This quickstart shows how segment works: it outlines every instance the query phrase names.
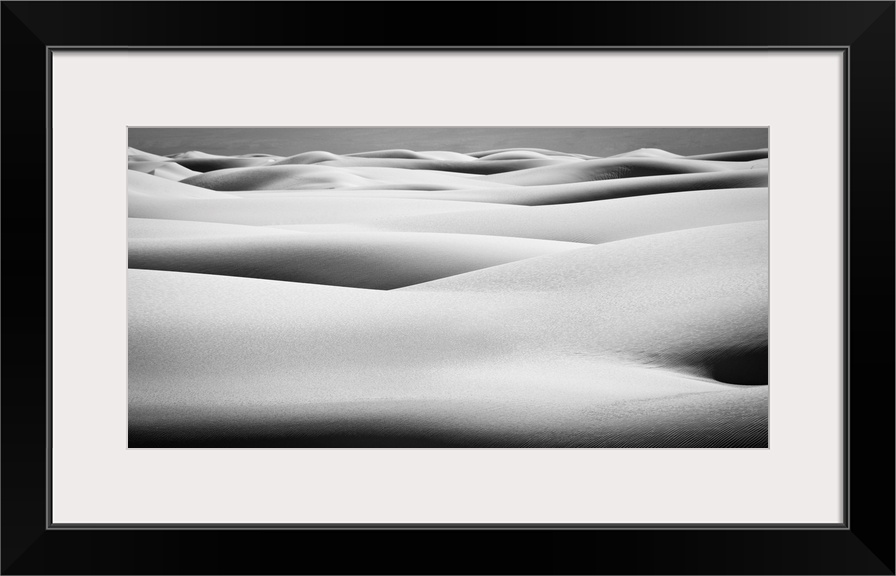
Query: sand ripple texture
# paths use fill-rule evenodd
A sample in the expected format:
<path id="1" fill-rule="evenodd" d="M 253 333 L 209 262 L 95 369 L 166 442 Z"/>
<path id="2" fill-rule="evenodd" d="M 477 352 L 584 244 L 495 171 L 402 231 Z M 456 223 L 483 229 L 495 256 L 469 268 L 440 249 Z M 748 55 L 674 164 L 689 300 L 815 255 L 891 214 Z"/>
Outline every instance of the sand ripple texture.
<path id="1" fill-rule="evenodd" d="M 313 150 L 286 157 L 258 154 L 222 156 L 193 151 L 162 157 L 130 148 L 128 179 L 129 446 L 134 447 L 701 448 L 768 447 L 768 151 L 731 151 L 687 157 L 645 148 L 609 158 L 531 148 L 473 152 L 386 150 L 341 155 Z"/>

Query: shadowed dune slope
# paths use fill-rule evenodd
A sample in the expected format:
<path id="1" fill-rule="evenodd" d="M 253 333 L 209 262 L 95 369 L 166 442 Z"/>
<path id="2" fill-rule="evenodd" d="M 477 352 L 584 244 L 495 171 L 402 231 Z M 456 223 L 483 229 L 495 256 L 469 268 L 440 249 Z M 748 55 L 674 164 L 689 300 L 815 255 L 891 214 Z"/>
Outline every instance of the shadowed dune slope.
<path id="1" fill-rule="evenodd" d="M 532 168 L 551 166 L 581 160 L 564 158 L 516 159 L 485 161 L 480 161 L 475 159 L 461 160 L 394 159 L 372 159 L 360 157 L 344 157 L 340 159 L 320 162 L 322 165 L 345 168 L 360 167 L 372 167 L 395 168 L 407 170 L 425 170 L 462 173 L 477 175 L 490 175 Z"/>
<path id="2" fill-rule="evenodd" d="M 187 158 L 174 160 L 174 162 L 190 170 L 202 173 L 228 169 L 253 167 L 269 165 L 274 163 L 277 159 L 269 158 L 248 158 L 226 157 L 224 158 Z"/>
<path id="3" fill-rule="evenodd" d="M 321 189 L 355 187 L 371 184 L 369 180 L 343 170 L 339 170 L 316 164 L 310 165 L 301 164 L 297 165 L 285 165 L 246 169 L 233 169 L 219 170 L 190 178 L 184 183 L 208 189 L 224 191 L 282 189 Z"/>
<path id="4" fill-rule="evenodd" d="M 768 148 L 762 149 L 738 151 L 734 151 L 702 154 L 689 156 L 690 159 L 711 160 L 741 162 L 745 162 L 764 159 L 768 160 Z"/>
<path id="5" fill-rule="evenodd" d="M 574 162 L 581 162 L 583 158 L 572 155 L 548 155 L 530 151 L 507 151 L 480 158 L 472 155 L 443 151 L 417 152 L 406 151 L 391 151 L 394 153 L 384 156 L 372 155 L 368 153 L 341 155 L 319 152 L 304 153 L 282 160 L 278 164 L 308 163 L 312 161 L 326 162 L 331 165 L 346 166 L 375 166 L 414 169 L 429 169 L 487 174 L 543 166 L 554 166 Z"/>
<path id="6" fill-rule="evenodd" d="M 245 168 L 222 169 L 186 178 L 183 183 L 221 191 L 297 190 L 306 191 L 412 190 L 444 192 L 444 194 L 423 196 L 430 198 L 509 203 L 532 205 L 594 200 L 616 197 L 689 190 L 767 185 L 767 162 L 763 160 L 748 162 L 729 162 L 671 158 L 617 158 L 590 160 L 553 160 L 546 156 L 544 160 L 477 160 L 458 162 L 405 159 L 353 158 L 349 159 Z M 531 167 L 532 161 L 547 165 Z"/>
<path id="7" fill-rule="evenodd" d="M 554 163 L 572 161 L 580 161 L 586 158 L 576 155 L 550 155 L 531 150 L 526 150 L 521 149 L 517 150 L 507 150 L 478 156 L 471 154 L 470 157 L 489 162 L 513 160 L 547 160 Z"/>
<path id="8" fill-rule="evenodd" d="M 283 230 L 281 235 L 189 238 L 134 239 L 129 242 L 129 268 L 164 270 L 256 278 L 383 290 L 388 290 L 513 261 L 585 247 L 581 244 L 515 238 L 431 233 L 424 234 L 377 232 L 291 234 Z"/>
<path id="9" fill-rule="evenodd" d="M 711 153 L 683 156 L 660 149 L 654 148 L 643 148 L 611 156 L 611 158 L 656 158 L 675 159 L 698 160 L 708 160 L 728 162 L 749 162 L 765 160 L 767 164 L 768 152 L 767 148 L 751 150 L 742 150 Z"/>
<path id="10" fill-rule="evenodd" d="M 501 184 L 472 178 L 458 172 L 444 172 L 420 169 L 415 170 L 378 166 L 342 167 L 322 163 L 273 166 L 243 169 L 220 170 L 189 178 L 184 183 L 220 191 L 275 190 L 291 190 L 380 187 L 399 185 L 415 187 L 420 189 L 491 188 L 501 187 Z"/>
<path id="11" fill-rule="evenodd" d="M 244 408 L 173 405 L 164 407 L 133 404 L 129 411 L 129 447 L 167 448 L 571 448 L 764 448 L 768 446 L 768 387 L 749 387 L 708 392 L 684 392 L 661 398 L 608 401 L 599 395 L 572 395 L 581 405 L 550 403 L 554 396 L 547 394 L 508 402 L 485 397 L 466 400 L 394 400 L 375 398 L 354 402 L 298 403 L 282 407 L 247 404 Z M 683 381 L 653 373 L 641 377 L 671 390 L 680 386 Z M 558 378 L 575 376 L 568 371 L 556 373 Z M 541 406 L 537 414 L 530 411 L 532 405 Z M 561 387 L 555 394 L 569 393 Z"/>
<path id="12" fill-rule="evenodd" d="M 768 171 L 762 169 L 734 171 L 643 176 L 595 181 L 540 185 L 519 186 L 515 189 L 499 189 L 478 191 L 478 196 L 483 201 L 536 206 L 541 205 L 582 202 L 636 196 L 661 194 L 684 191 L 712 189 L 755 187 L 764 187 L 768 185 Z M 458 195 L 458 199 L 469 199 L 468 194 Z"/>

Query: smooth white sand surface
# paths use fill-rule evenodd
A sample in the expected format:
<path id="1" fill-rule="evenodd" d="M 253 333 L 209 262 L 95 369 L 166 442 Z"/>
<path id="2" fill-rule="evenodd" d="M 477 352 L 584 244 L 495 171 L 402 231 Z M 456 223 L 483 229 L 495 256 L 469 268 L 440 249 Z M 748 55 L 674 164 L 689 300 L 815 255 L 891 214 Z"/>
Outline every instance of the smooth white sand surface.
<path id="1" fill-rule="evenodd" d="M 607 158 L 533 148 L 466 152 L 393 149 L 343 155 L 314 150 L 287 156 L 250 154 L 222 156 L 193 151 L 162 156 L 129 151 L 128 191 L 129 445 L 141 447 L 765 447 L 768 441 L 768 151 L 726 151 L 689 158 L 654 149 L 642 149 Z"/>
<path id="2" fill-rule="evenodd" d="M 558 347 L 551 335 L 570 332 L 596 317 L 585 313 L 574 326 L 538 326 L 544 315 L 530 316 L 543 300 L 513 299 L 496 308 L 494 299 L 444 293 L 435 298 L 423 293 L 367 290 L 187 273 L 133 270 L 129 272 L 129 395 L 132 442 L 137 445 L 251 445 L 296 446 L 321 445 L 590 446 L 662 445 L 714 444 L 721 432 L 751 446 L 766 414 L 767 386 L 734 387 L 627 360 L 622 355 L 603 355 Z"/>
<path id="3" fill-rule="evenodd" d="M 411 217 L 381 218 L 363 222 L 365 226 L 384 230 L 448 232 L 535 238 L 595 244 L 637 236 L 722 224 L 760 220 L 768 217 L 768 190 L 764 188 L 735 188 L 722 190 L 704 190 L 566 204 L 526 207 L 514 206 L 499 210 L 469 211 Z M 302 229 L 293 225 L 290 229 Z"/>

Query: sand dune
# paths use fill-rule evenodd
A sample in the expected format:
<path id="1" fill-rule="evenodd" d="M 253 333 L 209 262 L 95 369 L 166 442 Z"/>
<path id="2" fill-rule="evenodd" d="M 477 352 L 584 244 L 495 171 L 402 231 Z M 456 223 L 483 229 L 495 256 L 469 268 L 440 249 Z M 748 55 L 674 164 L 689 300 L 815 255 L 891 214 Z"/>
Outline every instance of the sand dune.
<path id="1" fill-rule="evenodd" d="M 502 183 L 470 178 L 461 173 L 418 169 L 412 170 L 382 166 L 368 166 L 346 167 L 318 163 L 314 164 L 285 165 L 248 169 L 221 170 L 185 179 L 186 184 L 222 191 L 255 190 L 291 190 L 380 187 L 399 185 L 417 186 L 421 190 L 438 189 L 499 187 Z"/>
<path id="2" fill-rule="evenodd" d="M 633 197 L 578 203 L 528 207 L 512 206 L 498 210 L 467 211 L 420 216 L 377 219 L 366 222 L 365 226 L 394 231 L 425 231 L 522 237 L 596 244 L 638 236 L 722 224 L 768 219 L 768 193 L 766 188 L 736 188 L 724 190 L 706 190 Z"/>
<path id="3" fill-rule="evenodd" d="M 357 180 L 356 186 L 347 186 L 341 189 L 320 189 L 321 182 L 280 180 L 277 175 L 271 175 L 271 181 L 262 185 L 272 187 L 241 191 L 233 191 L 235 195 L 242 197 L 263 197 L 272 192 L 278 198 L 320 196 L 324 197 L 395 198 L 407 198 L 524 205 L 532 206 L 581 202 L 695 190 L 754 187 L 765 187 L 768 183 L 768 170 L 745 170 L 739 171 L 640 177 L 546 185 L 511 185 L 467 178 L 461 183 L 450 184 L 438 177 L 424 184 L 422 177 L 418 182 L 378 184 L 369 179 L 366 185 Z M 322 172 L 322 178 L 328 178 L 326 185 L 334 184 L 341 175 Z M 191 178 L 183 183 L 196 183 Z M 221 186 L 222 191 L 232 187 Z"/>
<path id="4" fill-rule="evenodd" d="M 159 160 L 143 160 L 129 161 L 127 169 L 145 173 L 151 173 L 158 168 L 172 165 L 174 163 L 168 159 L 163 159 Z"/>
<path id="5" fill-rule="evenodd" d="M 694 174 L 735 170 L 749 170 L 757 167 L 766 168 L 758 162 L 725 162 L 676 158 L 672 159 L 652 158 L 611 158 L 582 161 L 572 164 L 566 162 L 547 166 L 526 169 L 490 176 L 488 181 L 528 186 L 554 184 L 637 177 L 677 174 Z"/>
<path id="6" fill-rule="evenodd" d="M 490 162 L 498 161 L 517 160 L 548 160 L 552 162 L 573 161 L 582 160 L 582 158 L 577 156 L 557 155 L 552 155 L 531 150 L 517 149 L 519 150 L 508 150 L 491 153 L 479 153 L 485 155 L 471 155 L 471 157 Z"/>
<path id="7" fill-rule="evenodd" d="M 199 172 L 194 171 L 175 163 L 168 163 L 168 164 L 157 167 L 153 169 L 149 172 L 150 174 L 177 181 L 179 181 L 199 174 Z"/>
<path id="8" fill-rule="evenodd" d="M 514 171 L 524 169 L 556 165 L 581 160 L 575 159 L 546 157 L 529 159 L 513 159 L 486 161 L 480 161 L 470 158 L 461 160 L 417 159 L 389 159 L 346 156 L 339 158 L 320 160 L 317 164 L 336 167 L 378 167 L 397 168 L 407 170 L 430 170 L 446 172 L 454 172 L 479 175 L 488 175 Z M 287 159 L 277 164 L 299 164 L 310 162 L 288 161 L 293 159 Z"/>
<path id="9" fill-rule="evenodd" d="M 339 160 L 342 156 L 324 151 L 309 151 L 280 159 L 272 163 L 273 166 L 303 164 L 314 164 L 328 161 Z"/>
<path id="10" fill-rule="evenodd" d="M 143 200 L 150 202 L 154 199 L 161 200 L 190 199 L 218 199 L 239 200 L 238 197 L 224 193 L 184 184 L 165 178 L 158 177 L 138 171 L 129 170 L 127 176 L 127 190 L 130 208 L 132 203 L 139 203 Z"/>
<path id="11" fill-rule="evenodd" d="M 315 196 L 303 197 L 274 197 L 244 198 L 238 195 L 209 189 L 129 170 L 128 175 L 128 216 L 135 218 L 183 220 L 252 225 L 276 225 L 338 223 L 361 221 L 367 219 L 495 208 L 502 208 L 503 205 L 477 202 L 450 201 L 410 198 L 393 198 L 389 199 Z"/>
<path id="12" fill-rule="evenodd" d="M 273 227 L 237 225 L 196 221 L 137 218 L 128 218 L 128 239 L 162 239 L 185 238 L 203 238 L 214 237 L 229 238 L 243 236 L 289 235 L 293 232 L 300 232 Z"/>
<path id="13" fill-rule="evenodd" d="M 360 222 L 381 218 L 488 209 L 504 209 L 504 205 L 473 202 L 428 200 L 422 199 L 335 197 L 331 198 L 318 196 L 294 198 L 241 198 L 231 194 L 194 187 L 211 195 L 217 194 L 221 196 L 185 198 L 129 194 L 129 216 L 138 218 L 168 219 L 269 226 L 301 224 L 326 224 Z"/>
<path id="14" fill-rule="evenodd" d="M 227 169 L 252 167 L 268 165 L 278 161 L 274 158 L 264 157 L 259 158 L 255 157 L 242 158 L 238 157 L 229 157 L 227 158 L 187 158 L 174 160 L 174 162 L 184 167 L 194 171 L 204 173 Z"/>
<path id="15" fill-rule="evenodd" d="M 687 157 L 647 147 L 608 158 L 536 148 L 509 148 L 470 152 L 393 149 L 341 154 L 320 150 L 285 156 L 257 154 L 222 156 L 195 151 L 164 156 L 128 149 L 129 443 L 130 447 L 762 447 L 768 444 L 768 150 L 726 151 Z"/>
<path id="16" fill-rule="evenodd" d="M 704 160 L 709 160 L 733 162 L 746 162 L 764 160 L 767 162 L 768 156 L 768 149 L 744 150 L 730 151 L 683 156 L 660 149 L 654 148 L 641 148 L 612 156 L 611 158 L 654 158 L 677 159 Z"/>
<path id="17" fill-rule="evenodd" d="M 529 239 L 458 234 L 373 232 L 292 234 L 270 227 L 285 234 L 249 235 L 245 234 L 214 237 L 170 238 L 136 238 L 129 242 L 129 267 L 133 269 L 167 270 L 387 290 L 415 284 L 483 268 L 586 246 L 582 244 Z"/>
<path id="18" fill-rule="evenodd" d="M 763 442 L 767 387 L 731 387 L 667 371 L 603 359 L 592 355 L 533 353 L 533 343 L 516 339 L 521 332 L 544 342 L 546 333 L 526 321 L 524 302 L 494 309 L 494 301 L 452 297 L 449 293 L 437 300 L 414 293 L 372 291 L 207 275 L 135 270 L 129 273 L 131 353 L 133 360 L 129 368 L 131 445 L 256 446 L 354 445 L 477 446 L 652 446 L 712 445 L 753 446 Z M 515 331 L 506 338 L 497 328 L 499 319 L 514 322 Z"/>
<path id="19" fill-rule="evenodd" d="M 510 156 L 536 154 L 543 156 L 552 156 L 568 157 L 582 159 L 593 159 L 596 157 L 580 154 L 570 153 L 538 148 L 506 148 L 502 149 L 497 149 L 468 153 L 469 157 L 484 158 L 500 154 L 506 157 Z"/>
<path id="20" fill-rule="evenodd" d="M 316 197 L 339 198 L 405 198 L 455 201 L 527 206 L 537 206 L 606 200 L 646 195 L 655 195 L 698 190 L 766 187 L 768 180 L 767 170 L 751 170 L 734 173 L 725 173 L 670 175 L 548 185 L 517 186 L 509 185 L 485 189 L 439 189 L 435 186 L 423 189 L 393 184 L 384 186 L 364 188 L 287 190 L 235 191 L 233 195 L 246 198 L 299 198 Z"/>
<path id="21" fill-rule="evenodd" d="M 302 165 L 282 165 L 251 169 L 227 169 L 219 170 L 187 179 L 186 184 L 222 191 L 280 189 L 320 189 L 354 187 L 373 184 L 367 179 L 344 170 L 338 170 L 318 165 Z"/>
<path id="22" fill-rule="evenodd" d="M 573 335 L 552 331 L 552 341 L 541 346 L 575 347 L 579 353 L 616 354 L 630 360 L 706 376 L 713 370 L 714 357 L 718 360 L 767 347 L 768 318 L 767 221 L 706 227 L 640 237 L 480 270 L 412 286 L 403 290 L 499 294 L 537 295 L 538 300 L 552 293 L 562 294 L 563 308 L 550 309 L 551 320 L 561 325 L 577 327 Z"/>
<path id="23" fill-rule="evenodd" d="M 729 161 L 752 161 L 757 160 L 768 159 L 768 148 L 765 149 L 711 153 L 688 156 L 692 159 L 712 160 Z"/>
<path id="24" fill-rule="evenodd" d="M 148 161 L 165 161 L 169 159 L 167 157 L 142 151 L 132 147 L 128 147 L 127 152 L 128 160 L 129 162 Z"/>
<path id="25" fill-rule="evenodd" d="M 351 157 L 393 159 L 413 159 L 436 160 L 457 160 L 466 159 L 466 155 L 461 153 L 449 151 L 438 151 L 420 152 L 404 149 L 388 149 L 386 150 L 353 153 L 345 155 Z"/>
<path id="26" fill-rule="evenodd" d="M 761 272 L 738 252 L 747 251 L 758 259 L 764 230 L 759 224 L 717 228 L 703 237 L 681 232 L 679 238 L 652 238 L 652 252 L 630 240 L 483 270 L 450 279 L 398 291 L 381 292 L 164 272 L 132 272 L 132 334 L 141 362 L 131 369 L 133 433 L 139 442 L 194 442 L 201 431 L 201 445 L 314 445 L 321 436 L 334 445 L 377 445 L 507 445 L 617 446 L 634 445 L 712 445 L 722 435 L 730 445 L 754 445 L 764 434 L 767 388 L 726 387 L 712 381 L 749 345 L 763 346 L 763 332 L 754 319 L 764 317 Z M 645 260 L 641 268 L 614 286 L 612 267 L 623 268 L 634 253 Z M 141 297 L 157 301 L 165 295 L 162 315 L 139 316 Z M 682 267 L 702 278 L 699 289 L 683 290 Z M 150 424 L 159 410 L 168 418 L 164 437 Z M 200 375 L 189 370 L 198 357 L 217 369 Z M 511 291 L 499 288 L 508 278 L 520 278 L 523 286 Z M 744 295 L 753 300 L 758 314 L 744 310 Z M 188 373 L 189 387 L 177 384 Z M 685 250 L 688 257 L 668 258 Z M 709 300 L 710 313 L 699 313 Z M 382 426 L 393 419 L 402 426 Z M 277 372 L 267 371 L 273 358 Z"/>
<path id="27" fill-rule="evenodd" d="M 150 171 L 141 169 L 141 164 L 148 164 L 152 162 L 161 162 L 178 165 L 196 172 L 205 172 L 229 168 L 258 166 L 271 164 L 281 159 L 281 157 L 264 154 L 251 154 L 235 156 L 224 156 L 206 153 L 201 151 L 189 151 L 182 153 L 165 156 L 149 154 L 133 148 L 128 148 L 128 158 L 132 169 L 143 171 Z"/>

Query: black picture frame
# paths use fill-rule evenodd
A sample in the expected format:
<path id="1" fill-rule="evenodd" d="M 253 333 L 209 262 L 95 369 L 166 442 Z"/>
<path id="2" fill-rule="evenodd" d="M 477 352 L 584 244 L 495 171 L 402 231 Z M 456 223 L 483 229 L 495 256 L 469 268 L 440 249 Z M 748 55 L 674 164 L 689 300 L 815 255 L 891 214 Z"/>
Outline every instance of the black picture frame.
<path id="1" fill-rule="evenodd" d="M 2 7 L 2 232 L 3 307 L 2 420 L 2 574 L 576 573 L 637 574 L 894 574 L 894 419 L 893 352 L 894 253 L 894 2 L 248 2 L 3 2 Z M 836 50 L 845 53 L 844 129 L 844 366 L 846 445 L 844 486 L 846 522 L 835 526 L 618 526 L 582 529 L 567 527 L 382 526 L 375 529 L 279 529 L 275 527 L 151 526 L 58 527 L 50 525 L 48 513 L 48 426 L 50 251 L 48 236 L 50 54 L 59 49 L 268 49 L 272 48 L 369 50 L 562 49 Z"/>

